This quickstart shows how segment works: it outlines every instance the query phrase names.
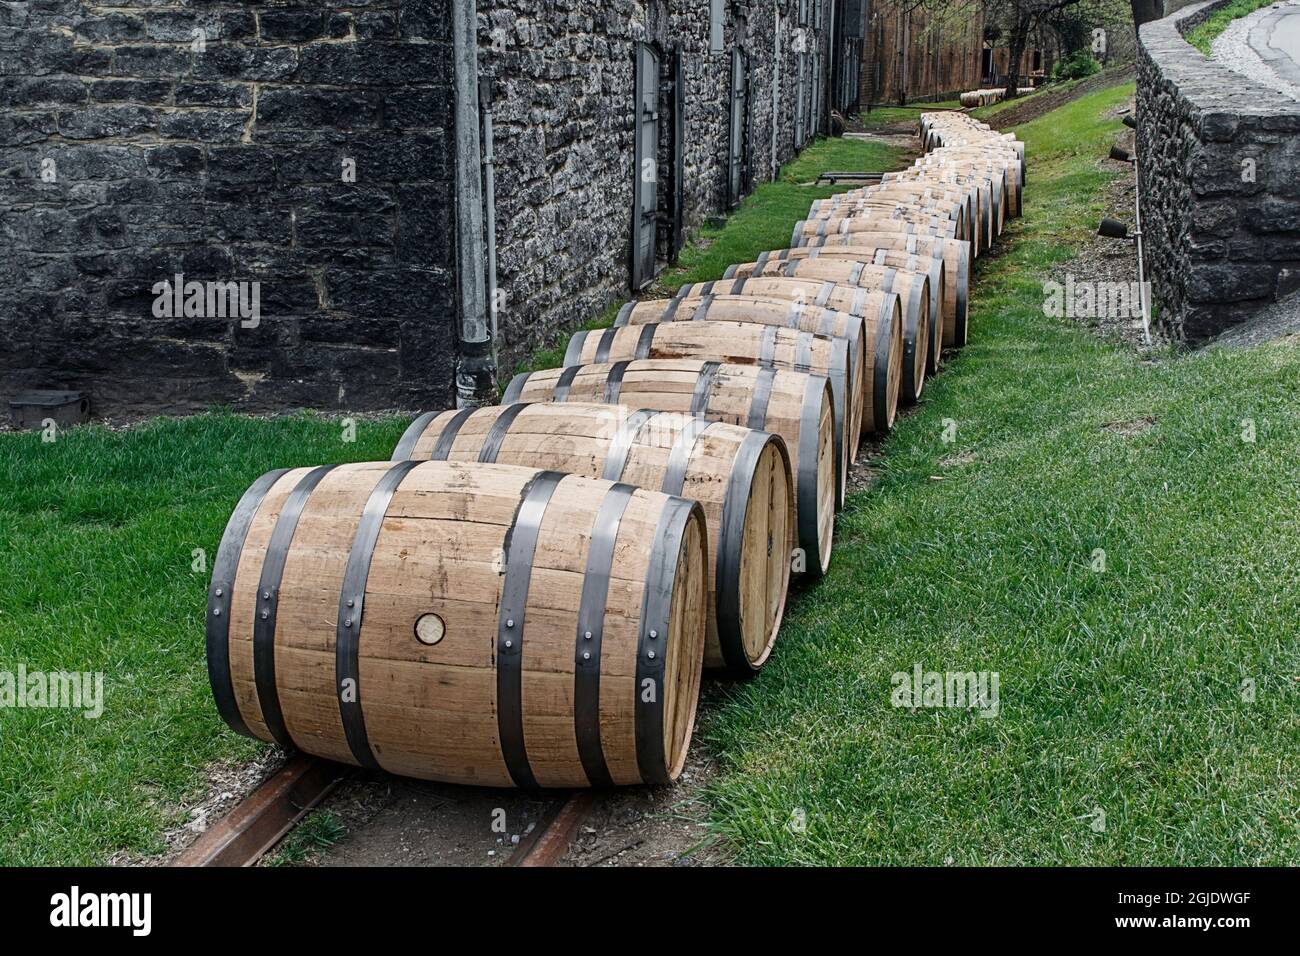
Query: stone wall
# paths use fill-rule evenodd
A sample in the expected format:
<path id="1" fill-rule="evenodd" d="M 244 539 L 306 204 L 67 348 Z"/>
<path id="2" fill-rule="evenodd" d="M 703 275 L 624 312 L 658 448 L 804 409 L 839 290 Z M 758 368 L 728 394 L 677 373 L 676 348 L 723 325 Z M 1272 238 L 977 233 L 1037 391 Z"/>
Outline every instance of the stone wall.
<path id="1" fill-rule="evenodd" d="M 1139 37 L 1137 99 L 1139 164 L 1146 265 L 1162 329 L 1177 339 L 1195 344 L 1247 318 L 1252 312 L 1300 288 L 1300 105 L 1206 58 L 1182 38 L 1184 33 L 1200 23 L 1224 1 L 1186 7 L 1172 16 L 1142 26 Z"/>
<path id="2" fill-rule="evenodd" d="M 637 41 L 653 42 L 666 57 L 680 44 L 686 76 L 686 139 L 681 173 L 685 178 L 685 227 L 692 231 L 709 216 L 725 211 L 731 48 L 738 45 L 747 52 L 752 76 L 751 141 L 755 182 L 771 179 L 773 77 L 781 79 L 777 117 L 777 161 L 794 156 L 795 32 L 799 0 L 755 0 L 742 21 L 732 0 L 725 2 L 724 53 L 709 53 L 709 3 L 705 0 L 490 0 L 480 3 L 479 71 L 494 78 L 496 202 L 503 378 L 527 353 L 628 298 L 634 150 L 633 49 Z M 781 16 L 781 63 L 773 63 L 777 11 Z M 816 42 L 828 50 L 829 4 Z"/>
<path id="3" fill-rule="evenodd" d="M 5 348 L 0 353 L 0 398 L 22 387 L 84 387 L 99 413 L 196 409 L 227 402 L 242 408 L 422 406 L 449 400 L 455 338 L 451 277 L 452 170 L 447 132 L 451 119 L 447 0 L 318 0 L 308 3 L 189 0 L 35 0 L 0 3 L 0 293 Z M 154 286 L 179 273 L 189 282 L 259 282 L 260 321 L 156 314 Z M 354 163 L 355 181 L 347 180 L 345 160 Z"/>
<path id="4" fill-rule="evenodd" d="M 6 333 L 0 360 L 0 400 L 28 387 L 84 389 L 97 413 L 184 412 L 226 403 L 240 409 L 433 407 L 450 405 L 457 344 L 456 205 L 450 0 L 110 0 L 0 1 L 0 253 L 0 318 Z M 479 73 L 493 79 L 502 376 L 533 350 L 629 296 L 634 146 L 633 55 L 636 41 L 654 42 L 666 57 L 680 47 L 686 73 L 683 225 L 688 233 L 726 208 L 731 49 L 746 51 L 752 76 L 751 151 L 754 180 L 770 179 L 775 161 L 794 156 L 798 11 L 821 4 L 820 29 L 805 31 L 829 65 L 830 0 L 725 0 L 724 52 L 709 52 L 710 0 L 479 0 Z M 255 327 L 237 317 L 159 312 L 159 288 L 179 273 L 187 283 L 257 283 L 261 313 Z M 778 15 L 781 57 L 773 61 Z M 781 84 L 775 117 L 772 82 Z"/>

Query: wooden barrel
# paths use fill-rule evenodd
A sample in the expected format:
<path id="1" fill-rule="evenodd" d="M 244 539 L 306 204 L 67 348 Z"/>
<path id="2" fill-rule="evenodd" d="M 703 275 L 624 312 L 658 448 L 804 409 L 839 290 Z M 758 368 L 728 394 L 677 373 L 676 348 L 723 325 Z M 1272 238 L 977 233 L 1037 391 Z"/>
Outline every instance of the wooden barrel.
<path id="1" fill-rule="evenodd" d="M 570 339 L 564 359 L 564 366 L 642 359 L 710 359 L 739 364 L 755 364 L 826 376 L 831 384 L 836 431 L 837 455 L 855 461 L 862 431 L 865 347 L 860 335 L 851 340 L 759 323 L 705 321 L 656 323 L 633 328 L 615 326 L 600 330 L 576 332 Z"/>
<path id="2" fill-rule="evenodd" d="M 819 213 L 810 211 L 807 222 L 836 222 L 848 219 L 861 219 L 870 220 L 891 215 L 897 212 L 932 215 L 951 220 L 955 225 L 954 237 L 971 241 L 978 246 L 978 238 L 968 214 L 966 201 L 916 195 L 884 195 L 875 194 L 859 197 L 853 204 Z"/>
<path id="3" fill-rule="evenodd" d="M 770 655 L 782 619 L 789 579 L 790 555 L 796 544 L 792 478 L 786 445 L 779 436 L 721 422 L 710 422 L 680 413 L 629 409 L 620 405 L 569 403 L 516 404 L 427 413 L 414 419 L 394 451 L 394 459 L 441 460 L 522 465 L 620 482 L 700 501 L 707 525 L 709 593 L 705 666 L 740 678 L 757 672 Z"/>
<path id="4" fill-rule="evenodd" d="M 970 244 L 966 241 L 892 233 L 855 233 L 847 236 L 835 236 L 813 241 L 825 244 L 763 252 L 756 261 L 762 263 L 768 260 L 782 261 L 811 258 L 847 259 L 853 261 L 872 261 L 879 249 L 903 252 L 912 255 L 939 257 L 943 260 L 945 277 L 943 314 L 945 318 L 942 348 L 965 346 L 967 340 L 968 304 L 970 273 Z M 950 330 L 949 315 L 953 316 Z"/>
<path id="5" fill-rule="evenodd" d="M 1003 199 L 1003 219 L 1010 218 L 1018 214 L 1017 203 L 1019 188 L 1023 183 L 1020 179 L 1020 162 L 1007 152 L 1001 155 L 977 150 L 963 150 L 955 147 L 925 154 L 916 160 L 912 168 L 926 172 L 940 170 L 970 171 L 990 177 L 996 182 L 1001 181 L 1000 195 Z"/>
<path id="6" fill-rule="evenodd" d="M 710 421 L 722 421 L 780 435 L 790 454 L 794 485 L 798 547 L 793 557 L 792 572 L 816 579 L 829 565 L 833 540 L 835 509 L 843 500 L 848 461 L 836 459 L 833 407 L 829 381 L 823 376 L 752 365 L 693 360 L 625 360 L 620 362 L 552 369 L 517 375 L 507 389 L 502 402 L 591 402 L 687 413 Z"/>
<path id="7" fill-rule="evenodd" d="M 801 246 L 806 238 L 824 238 L 831 235 L 864 232 L 887 231 L 958 239 L 956 222 L 948 218 L 927 214 L 922 211 L 896 209 L 889 213 L 871 218 L 863 217 L 823 220 L 802 220 L 797 223 L 792 234 L 790 246 Z"/>
<path id="8" fill-rule="evenodd" d="M 900 202 L 926 209 L 940 210 L 961 208 L 966 231 L 978 257 L 979 250 L 992 243 L 991 222 L 984 197 L 976 186 L 949 182 L 895 180 L 847 192 L 813 203 L 808 217 L 815 219 L 870 215 L 883 204 Z"/>
<path id="9" fill-rule="evenodd" d="M 795 329 L 848 339 L 850 355 L 863 354 L 863 432 L 887 433 L 895 420 L 902 373 L 903 340 L 900 301 L 896 294 L 828 282 L 812 283 L 804 280 L 776 277 L 688 284 L 681 287 L 674 299 L 628 302 L 619 312 L 614 326 L 643 325 L 656 322 L 686 322 L 701 321 L 748 322 Z"/>
<path id="10" fill-rule="evenodd" d="M 906 271 L 867 263 L 817 258 L 778 262 L 768 261 L 760 266 L 758 262 L 736 264 L 727 269 L 724 280 L 763 276 L 775 276 L 832 281 L 863 286 L 897 294 L 902 308 L 903 353 L 900 399 L 904 404 L 912 404 L 919 398 L 932 357 L 931 336 L 940 332 L 940 314 L 931 309 L 932 296 L 928 273 Z"/>
<path id="11" fill-rule="evenodd" d="M 941 363 L 942 333 L 948 319 L 945 312 L 946 289 L 946 268 L 943 260 L 932 256 L 919 256 L 879 249 L 868 261 L 858 260 L 853 265 L 843 260 L 828 259 L 817 262 L 793 260 L 783 264 L 768 258 L 761 264 L 757 259 L 753 264 L 735 265 L 724 272 L 724 281 L 745 277 L 746 270 L 753 277 L 777 276 L 830 281 L 892 291 L 897 283 L 907 284 L 909 274 L 922 273 L 928 277 L 925 289 L 928 304 L 924 312 L 928 322 L 927 333 L 926 372 L 931 375 L 936 374 Z"/>
<path id="12" fill-rule="evenodd" d="M 212 688 L 220 714 L 235 730 L 328 759 L 425 779 L 486 786 L 553 787 L 671 782 L 682 770 L 695 718 L 706 629 L 706 523 L 699 503 L 625 484 L 508 465 L 403 460 L 272 471 L 250 486 L 230 518 L 215 561 L 207 608 L 207 650 Z"/>
<path id="13" fill-rule="evenodd" d="M 904 170 L 883 174 L 882 184 L 911 183 L 930 183 L 947 187 L 958 186 L 978 190 L 986 247 L 1005 230 L 1004 196 L 1006 191 L 1006 173 L 978 172 L 972 168 L 967 169 L 958 164 L 924 165 L 918 164 Z"/>
<path id="14" fill-rule="evenodd" d="M 948 163 L 962 161 L 972 161 L 978 163 L 989 163 L 1006 168 L 1009 181 L 1015 185 L 1010 194 L 1009 215 L 1020 216 L 1022 195 L 1026 177 L 1026 171 L 1022 154 L 1006 145 L 981 144 L 946 146 L 923 157 L 917 162 L 928 161 L 934 156 Z"/>

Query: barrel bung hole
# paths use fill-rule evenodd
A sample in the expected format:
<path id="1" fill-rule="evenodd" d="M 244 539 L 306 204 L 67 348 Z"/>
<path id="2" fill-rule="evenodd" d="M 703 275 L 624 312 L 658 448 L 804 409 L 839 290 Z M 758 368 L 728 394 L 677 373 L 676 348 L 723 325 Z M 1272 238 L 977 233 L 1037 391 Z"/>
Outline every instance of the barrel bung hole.
<path id="1" fill-rule="evenodd" d="M 445 624 L 442 618 L 435 613 L 423 614 L 416 622 L 414 630 L 417 640 L 423 644 L 431 646 L 439 643 L 445 635 Z"/>

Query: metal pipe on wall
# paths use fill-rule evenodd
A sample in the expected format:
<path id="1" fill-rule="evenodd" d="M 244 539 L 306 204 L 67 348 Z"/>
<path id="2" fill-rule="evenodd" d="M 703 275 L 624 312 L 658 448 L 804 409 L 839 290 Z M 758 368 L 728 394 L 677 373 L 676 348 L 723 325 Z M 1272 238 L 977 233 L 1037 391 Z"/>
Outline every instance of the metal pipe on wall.
<path id="1" fill-rule="evenodd" d="M 477 0 L 452 0 L 451 9 L 454 75 L 455 159 L 455 221 L 459 319 L 459 341 L 455 377 L 457 407 L 488 405 L 497 400 L 496 372 L 486 304 L 485 273 L 485 237 L 481 167 L 480 113 L 477 56 Z"/>
<path id="2" fill-rule="evenodd" d="M 772 92 L 771 151 L 771 180 L 776 181 L 779 172 L 778 149 L 779 108 L 779 96 L 781 77 L 783 73 L 781 66 L 781 27 L 780 0 L 773 0 L 774 26 L 774 50 Z"/>

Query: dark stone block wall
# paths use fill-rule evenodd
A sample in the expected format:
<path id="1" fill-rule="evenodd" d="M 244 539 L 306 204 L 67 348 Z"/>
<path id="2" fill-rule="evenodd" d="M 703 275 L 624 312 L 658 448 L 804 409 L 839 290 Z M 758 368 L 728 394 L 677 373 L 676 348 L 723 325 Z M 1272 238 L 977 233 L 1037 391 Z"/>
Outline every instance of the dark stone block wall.
<path id="1" fill-rule="evenodd" d="M 24 386 L 86 388 L 97 412 L 184 411 L 225 403 L 248 409 L 293 407 L 352 408 L 436 406 L 450 402 L 455 346 L 449 21 L 446 0 L 328 0 L 305 4 L 192 0 L 35 0 L 0 3 L 0 398 Z M 259 281 L 262 316 L 255 329 L 228 318 L 156 318 L 152 287 L 178 273 L 193 281 Z M 355 182 L 344 181 L 344 160 L 355 161 Z"/>
<path id="2" fill-rule="evenodd" d="M 1192 343 L 1202 341 L 1249 317 L 1252 312 L 1300 289 L 1300 105 L 1206 58 L 1182 37 L 1224 3 L 1220 1 L 1188 7 L 1171 16 L 1142 26 L 1139 37 L 1137 103 L 1145 258 L 1162 327 L 1175 338 Z"/>
<path id="3" fill-rule="evenodd" d="M 666 56 L 680 44 L 686 73 L 685 222 L 688 231 L 726 209 L 731 50 L 736 44 L 747 52 L 752 76 L 751 155 L 755 183 L 772 179 L 773 76 L 781 81 L 776 120 L 778 164 L 793 157 L 797 55 L 792 46 L 800 0 L 756 0 L 748 5 L 743 27 L 731 0 L 725 4 L 724 53 L 709 53 L 709 0 L 517 0 L 489 2 L 479 4 L 479 71 L 494 78 L 496 200 L 503 380 L 529 352 L 628 298 L 634 150 L 634 43 L 655 42 Z M 828 58 L 829 4 L 825 7 L 822 32 L 806 31 Z M 781 62 L 774 62 L 777 10 L 781 16 Z"/>

